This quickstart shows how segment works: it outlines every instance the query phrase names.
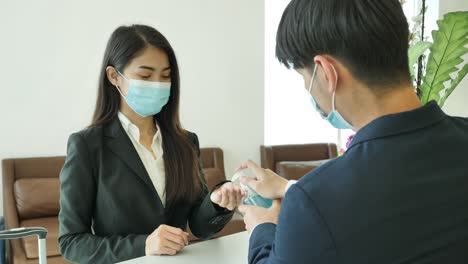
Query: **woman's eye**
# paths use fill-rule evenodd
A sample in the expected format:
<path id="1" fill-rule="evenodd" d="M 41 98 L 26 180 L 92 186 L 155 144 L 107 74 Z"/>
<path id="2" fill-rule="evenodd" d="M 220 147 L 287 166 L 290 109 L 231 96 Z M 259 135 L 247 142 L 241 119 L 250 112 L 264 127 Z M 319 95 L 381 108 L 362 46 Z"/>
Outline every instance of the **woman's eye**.
<path id="1" fill-rule="evenodd" d="M 152 76 L 141 76 L 140 74 L 140 78 L 145 79 L 147 79 L 151 77 Z"/>
<path id="2" fill-rule="evenodd" d="M 164 79 L 170 79 L 172 77 L 170 76 L 163 76 Z"/>

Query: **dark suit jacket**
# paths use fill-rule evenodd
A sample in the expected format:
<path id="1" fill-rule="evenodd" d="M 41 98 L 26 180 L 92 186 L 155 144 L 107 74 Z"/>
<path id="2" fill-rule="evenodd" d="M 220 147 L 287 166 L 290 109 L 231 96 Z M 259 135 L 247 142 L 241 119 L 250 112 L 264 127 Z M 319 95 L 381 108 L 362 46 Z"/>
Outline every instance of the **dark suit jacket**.
<path id="1" fill-rule="evenodd" d="M 277 225 L 263 224 L 256 227 L 250 239 L 249 263 L 297 263 L 354 263 L 358 264 L 375 263 L 381 264 L 414 263 L 431 263 L 449 264 L 468 263 L 468 119 L 446 116 L 436 103 L 432 102 L 417 110 L 380 117 L 359 131 L 345 154 L 311 172 L 290 188 L 285 197 Z"/>
<path id="2" fill-rule="evenodd" d="M 90 128 L 70 136 L 65 164 L 60 174 L 61 186 L 59 222 L 59 246 L 64 257 L 70 261 L 82 263 L 112 263 L 142 256 L 145 254 L 145 243 L 147 236 L 155 230 L 159 225 L 164 224 L 185 229 L 188 221 L 193 235 L 202 238 L 207 238 L 221 230 L 232 217 L 232 213 L 213 204 L 210 200 L 208 190 L 205 185 L 204 195 L 192 204 L 185 204 L 172 208 L 164 208 L 158 195 L 135 149 L 119 121 L 117 118 L 107 125 Z M 199 154 L 198 137 L 194 134 L 188 134 Z"/>

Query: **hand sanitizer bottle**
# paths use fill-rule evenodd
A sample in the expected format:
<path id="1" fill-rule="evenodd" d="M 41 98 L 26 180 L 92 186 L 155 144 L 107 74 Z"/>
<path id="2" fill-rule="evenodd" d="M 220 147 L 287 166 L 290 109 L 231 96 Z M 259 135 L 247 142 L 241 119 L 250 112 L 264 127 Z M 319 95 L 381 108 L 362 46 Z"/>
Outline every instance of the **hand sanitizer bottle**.
<path id="1" fill-rule="evenodd" d="M 240 177 L 243 176 L 249 177 L 251 178 L 255 178 L 254 174 L 252 173 L 250 169 L 247 168 L 239 171 L 235 173 L 231 180 L 233 183 L 237 184 L 246 192 L 247 196 L 248 197 L 244 198 L 243 203 L 247 205 L 252 205 L 267 208 L 271 207 L 272 203 L 272 200 L 270 199 L 265 198 L 261 196 L 248 186 L 245 185 L 240 182 Z"/>

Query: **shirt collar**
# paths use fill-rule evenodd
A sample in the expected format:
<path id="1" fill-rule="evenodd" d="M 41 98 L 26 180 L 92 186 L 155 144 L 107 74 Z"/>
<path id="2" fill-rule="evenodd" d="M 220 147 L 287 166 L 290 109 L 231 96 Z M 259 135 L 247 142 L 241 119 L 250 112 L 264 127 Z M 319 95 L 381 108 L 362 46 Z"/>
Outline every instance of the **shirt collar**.
<path id="1" fill-rule="evenodd" d="M 410 111 L 393 114 L 382 116 L 374 120 L 361 129 L 354 137 L 348 149 L 348 150 L 360 143 L 374 139 L 405 133 L 424 128 L 441 121 L 448 116 L 440 108 L 435 101 L 432 101 L 417 109 Z"/>
<path id="2" fill-rule="evenodd" d="M 139 128 L 130 121 L 123 113 L 119 111 L 118 113 L 118 117 L 121 123 L 123 128 L 126 132 L 128 134 L 133 137 L 134 140 L 139 143 L 140 141 L 140 133 Z M 161 135 L 159 126 L 156 124 L 157 131 L 154 137 L 153 136 L 153 140 L 152 145 L 161 143 Z"/>

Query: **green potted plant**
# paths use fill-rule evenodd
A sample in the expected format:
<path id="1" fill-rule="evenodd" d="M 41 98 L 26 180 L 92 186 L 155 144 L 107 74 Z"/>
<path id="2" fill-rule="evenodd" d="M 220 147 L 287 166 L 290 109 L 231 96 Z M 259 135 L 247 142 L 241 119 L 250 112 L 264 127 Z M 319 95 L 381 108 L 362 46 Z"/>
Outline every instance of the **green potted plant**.
<path id="1" fill-rule="evenodd" d="M 468 55 L 468 11 L 462 11 L 447 13 L 442 19 L 437 21 L 438 29 L 432 32 L 433 43 L 429 42 L 424 35 L 424 24 L 426 10 L 425 1 L 423 0 L 421 11 L 418 18 L 414 19 L 416 28 L 414 28 L 410 38 L 410 46 L 408 54 L 409 58 L 409 66 L 413 83 L 421 101 L 424 104 L 434 100 L 442 107 L 448 98 L 457 87 L 468 72 L 468 63 L 464 60 Z M 415 40 L 419 32 L 420 36 L 419 40 Z"/>
<path id="2" fill-rule="evenodd" d="M 429 42 L 427 37 L 424 33 L 425 27 L 425 16 L 427 9 L 425 4 L 425 0 L 422 0 L 422 7 L 419 15 L 413 18 L 414 26 L 411 31 L 409 42 L 410 46 L 408 53 L 411 78 L 416 91 L 422 103 L 425 104 L 434 100 L 442 107 L 448 98 L 452 93 L 468 72 L 468 62 L 463 59 L 468 56 L 468 15 L 468 11 L 453 12 L 445 14 L 443 18 L 437 21 L 439 29 L 432 31 L 433 42 Z M 355 135 L 350 135 L 346 143 L 346 148 L 339 148 L 339 154 L 344 153 Z M 400 4 L 404 4 L 407 0 L 400 0 Z M 341 138 L 340 130 L 337 138 Z"/>

